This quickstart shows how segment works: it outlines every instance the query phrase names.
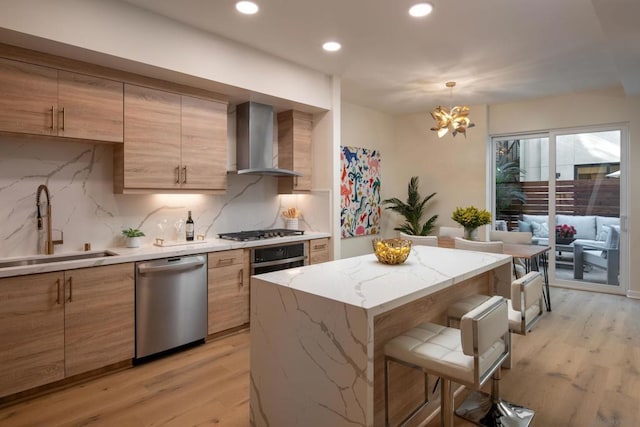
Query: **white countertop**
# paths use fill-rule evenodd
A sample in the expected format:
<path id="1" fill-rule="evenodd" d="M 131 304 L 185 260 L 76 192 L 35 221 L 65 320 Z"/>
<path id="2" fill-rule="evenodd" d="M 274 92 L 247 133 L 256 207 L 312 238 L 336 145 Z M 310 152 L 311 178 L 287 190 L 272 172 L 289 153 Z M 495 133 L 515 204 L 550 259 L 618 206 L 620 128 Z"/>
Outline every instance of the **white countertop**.
<path id="1" fill-rule="evenodd" d="M 242 242 L 220 239 L 209 239 L 202 242 L 177 246 L 159 247 L 151 244 L 137 248 L 128 248 L 120 247 L 103 249 L 116 255 L 111 256 L 78 260 L 55 262 L 14 267 L 0 268 L 0 278 L 7 277 L 64 270 L 147 260 L 169 257 L 255 247 L 272 245 L 331 237 L 329 233 L 305 231 L 304 235 L 289 236 Z M 30 256 L 0 259 L 0 262 L 37 258 L 54 258 L 58 256 L 64 256 L 78 254 L 85 254 L 85 252 L 67 252 L 52 255 Z M 95 250 L 89 252 L 100 252 L 104 250 Z"/>
<path id="2" fill-rule="evenodd" d="M 388 265 L 378 262 L 374 254 L 342 259 L 320 264 L 267 273 L 255 276 L 269 284 L 283 286 L 365 309 L 374 315 L 388 310 L 420 297 L 433 293 L 452 285 L 502 265 L 511 263 L 511 256 L 502 254 L 487 253 L 423 246 L 414 246 L 406 262 L 399 265 Z"/>

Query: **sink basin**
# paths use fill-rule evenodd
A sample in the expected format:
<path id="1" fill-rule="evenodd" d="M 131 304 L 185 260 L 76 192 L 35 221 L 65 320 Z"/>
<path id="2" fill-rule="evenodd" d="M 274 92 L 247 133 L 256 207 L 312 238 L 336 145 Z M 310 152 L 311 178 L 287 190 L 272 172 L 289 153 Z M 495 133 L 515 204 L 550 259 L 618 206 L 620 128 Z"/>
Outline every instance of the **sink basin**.
<path id="1" fill-rule="evenodd" d="M 118 254 L 108 251 L 100 251 L 96 252 L 86 252 L 63 255 L 40 256 L 31 258 L 18 259 L 16 260 L 0 261 L 0 268 L 16 267 L 23 266 L 36 265 L 57 262 L 80 260 L 98 258 L 113 256 Z"/>

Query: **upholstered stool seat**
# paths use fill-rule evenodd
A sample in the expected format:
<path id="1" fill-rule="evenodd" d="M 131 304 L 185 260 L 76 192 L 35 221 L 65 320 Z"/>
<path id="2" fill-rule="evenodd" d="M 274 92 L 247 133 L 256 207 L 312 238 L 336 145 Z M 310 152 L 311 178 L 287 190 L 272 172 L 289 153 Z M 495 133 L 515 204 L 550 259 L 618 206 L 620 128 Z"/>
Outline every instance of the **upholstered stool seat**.
<path id="1" fill-rule="evenodd" d="M 542 275 L 538 272 L 529 272 L 528 274 L 512 282 L 511 289 L 511 298 L 508 302 L 509 314 L 509 328 L 511 332 L 526 335 L 533 325 L 543 315 L 543 282 Z M 449 326 L 454 320 L 459 321 L 464 314 L 489 299 L 491 297 L 481 294 L 467 296 L 448 307 L 447 314 Z"/>
<path id="2" fill-rule="evenodd" d="M 385 422 L 389 426 L 389 363 L 396 362 L 442 378 L 441 399 L 441 410 L 442 426 L 453 427 L 453 394 L 452 381 L 478 390 L 492 375 L 495 380 L 491 400 L 484 408 L 486 413 L 481 416 L 487 419 L 492 418 L 496 425 L 527 425 L 534 413 L 526 410 L 527 423 L 523 424 L 510 420 L 514 406 L 500 400 L 497 382 L 500 376 L 500 366 L 509 355 L 508 307 L 505 299 L 495 295 L 463 315 L 460 321 L 460 330 L 431 323 L 423 323 L 390 340 L 384 347 L 385 359 Z M 401 424 L 407 423 L 421 408 L 424 404 L 417 408 L 405 418 Z M 474 415 L 478 412 L 473 408 Z"/>

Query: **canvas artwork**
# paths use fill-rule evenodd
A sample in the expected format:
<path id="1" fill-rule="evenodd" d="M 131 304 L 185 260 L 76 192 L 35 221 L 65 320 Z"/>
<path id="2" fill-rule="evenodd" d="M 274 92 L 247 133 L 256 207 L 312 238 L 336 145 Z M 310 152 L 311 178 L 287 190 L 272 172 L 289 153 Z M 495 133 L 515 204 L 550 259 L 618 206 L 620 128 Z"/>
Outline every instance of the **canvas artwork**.
<path id="1" fill-rule="evenodd" d="M 341 146 L 341 238 L 346 238 L 380 233 L 381 202 L 380 195 L 380 170 L 381 156 L 379 151 L 365 148 Z"/>

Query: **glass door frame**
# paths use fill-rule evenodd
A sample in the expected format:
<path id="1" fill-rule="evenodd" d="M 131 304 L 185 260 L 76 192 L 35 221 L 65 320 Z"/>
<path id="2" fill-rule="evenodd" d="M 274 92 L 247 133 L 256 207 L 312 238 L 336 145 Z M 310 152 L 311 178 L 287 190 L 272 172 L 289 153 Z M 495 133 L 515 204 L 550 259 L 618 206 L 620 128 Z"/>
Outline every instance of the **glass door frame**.
<path id="1" fill-rule="evenodd" d="M 629 196 L 628 189 L 629 132 L 627 123 L 613 123 L 615 124 L 584 126 L 572 128 L 552 129 L 547 131 L 514 133 L 490 135 L 488 139 L 487 150 L 487 199 L 490 205 L 488 209 L 492 212 L 496 212 L 496 142 L 508 139 L 521 139 L 548 138 L 548 157 L 549 161 L 548 192 L 555 196 L 549 198 L 548 216 L 549 220 L 549 230 L 555 230 L 556 199 L 555 195 L 556 181 L 556 137 L 563 135 L 610 131 L 620 131 L 620 255 L 620 278 L 618 286 L 605 285 L 584 281 L 577 282 L 569 280 L 557 279 L 555 275 L 555 239 L 550 239 L 551 248 L 548 258 L 548 269 L 550 285 L 560 287 L 608 293 L 625 295 L 629 287 L 628 200 Z"/>

